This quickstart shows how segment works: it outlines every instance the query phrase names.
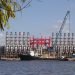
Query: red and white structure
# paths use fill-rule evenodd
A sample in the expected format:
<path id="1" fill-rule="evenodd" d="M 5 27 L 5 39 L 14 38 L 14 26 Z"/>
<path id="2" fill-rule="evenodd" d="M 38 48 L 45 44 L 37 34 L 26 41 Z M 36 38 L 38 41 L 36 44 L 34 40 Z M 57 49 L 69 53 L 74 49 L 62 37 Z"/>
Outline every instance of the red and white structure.
<path id="1" fill-rule="evenodd" d="M 39 47 L 46 48 L 51 46 L 51 38 L 49 36 L 48 38 L 40 36 L 42 37 L 40 38 L 35 38 L 34 36 L 30 38 L 30 47 L 33 48 L 38 48 Z"/>

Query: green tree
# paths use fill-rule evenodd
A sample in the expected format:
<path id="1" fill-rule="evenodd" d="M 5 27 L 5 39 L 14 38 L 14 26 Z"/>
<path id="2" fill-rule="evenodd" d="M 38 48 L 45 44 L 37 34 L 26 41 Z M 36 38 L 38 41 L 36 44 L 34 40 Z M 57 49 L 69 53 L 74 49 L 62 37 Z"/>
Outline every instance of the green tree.
<path id="1" fill-rule="evenodd" d="M 3 30 L 4 30 L 4 29 L 7 25 L 9 28 L 8 22 L 10 18 L 15 18 L 15 13 L 18 11 L 20 11 L 29 6 L 29 5 L 32 0 L 0 0 L 0 29 Z"/>

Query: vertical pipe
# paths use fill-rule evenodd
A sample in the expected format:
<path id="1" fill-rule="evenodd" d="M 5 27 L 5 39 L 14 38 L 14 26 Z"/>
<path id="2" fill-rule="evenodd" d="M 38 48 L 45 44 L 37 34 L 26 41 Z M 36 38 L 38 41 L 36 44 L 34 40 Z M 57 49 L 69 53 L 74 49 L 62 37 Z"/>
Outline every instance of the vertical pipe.
<path id="1" fill-rule="evenodd" d="M 29 41 L 29 35 L 30 35 L 28 31 L 27 33 L 27 51 L 29 51 L 30 53 L 29 46 L 30 48 Z"/>
<path id="2" fill-rule="evenodd" d="M 6 46 L 5 50 L 5 54 L 6 56 L 8 51 L 8 47 L 9 43 L 8 45 L 9 41 L 8 35 L 9 35 L 7 31 L 6 33 Z"/>
<path id="3" fill-rule="evenodd" d="M 54 43 L 54 33 L 52 33 L 52 41 L 51 39 L 52 43 L 52 47 Z"/>
<path id="4" fill-rule="evenodd" d="M 25 32 L 23 32 L 23 40 L 22 38 L 23 44 L 23 54 L 25 50 L 24 51 L 25 41 Z"/>
<path id="5" fill-rule="evenodd" d="M 65 46 L 66 46 L 66 33 L 65 32 L 63 37 L 63 47 L 64 49 L 63 49 L 63 52 L 65 52 Z M 65 53 L 64 53 L 65 54 Z"/>
<path id="6" fill-rule="evenodd" d="M 64 33 L 64 37 L 63 42 L 64 40 L 64 45 L 66 45 L 66 33 Z"/>

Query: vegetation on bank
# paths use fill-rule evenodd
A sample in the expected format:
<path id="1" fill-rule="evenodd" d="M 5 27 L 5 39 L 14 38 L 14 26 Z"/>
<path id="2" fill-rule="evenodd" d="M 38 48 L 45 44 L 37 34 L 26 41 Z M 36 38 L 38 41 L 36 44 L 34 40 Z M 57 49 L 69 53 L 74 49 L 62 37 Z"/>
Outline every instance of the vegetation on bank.
<path id="1" fill-rule="evenodd" d="M 0 0 L 0 29 L 3 30 L 4 30 L 5 27 L 9 28 L 10 27 L 8 23 L 10 18 L 15 18 L 16 14 L 15 16 L 15 13 L 22 10 L 27 7 L 28 7 L 32 0 Z"/>

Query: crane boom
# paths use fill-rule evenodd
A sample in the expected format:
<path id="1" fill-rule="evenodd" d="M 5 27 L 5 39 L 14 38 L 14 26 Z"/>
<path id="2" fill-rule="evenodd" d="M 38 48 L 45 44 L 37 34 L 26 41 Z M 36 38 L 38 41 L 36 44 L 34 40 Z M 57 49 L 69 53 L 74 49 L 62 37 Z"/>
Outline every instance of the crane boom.
<path id="1" fill-rule="evenodd" d="M 66 20 L 70 13 L 70 11 L 67 11 L 66 15 L 65 15 L 64 19 L 60 28 L 59 33 L 61 33 L 63 29 L 66 22 Z"/>
<path id="2" fill-rule="evenodd" d="M 67 11 L 67 12 L 62 23 L 60 28 L 56 36 L 54 44 L 53 43 L 52 47 L 49 48 L 49 50 L 53 50 L 54 46 L 56 46 L 58 39 L 60 35 L 61 34 L 65 24 L 68 17 L 70 18 L 70 11 Z"/>
<path id="3" fill-rule="evenodd" d="M 67 11 L 66 15 L 65 16 L 61 26 L 59 30 L 59 31 L 56 36 L 55 43 L 52 45 L 55 46 L 57 44 L 58 38 L 61 34 L 65 24 L 68 16 L 70 17 L 70 11 Z"/>

